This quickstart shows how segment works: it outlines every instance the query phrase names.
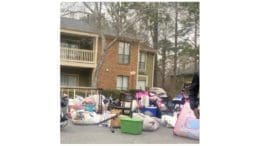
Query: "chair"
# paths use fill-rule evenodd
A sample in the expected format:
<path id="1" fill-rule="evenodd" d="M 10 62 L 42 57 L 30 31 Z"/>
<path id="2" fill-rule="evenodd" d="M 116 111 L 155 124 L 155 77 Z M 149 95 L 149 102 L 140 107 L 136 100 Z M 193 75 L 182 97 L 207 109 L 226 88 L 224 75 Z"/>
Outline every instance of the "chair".
<path id="1" fill-rule="evenodd" d="M 113 106 L 113 108 L 121 110 L 123 115 L 127 115 L 131 117 L 132 117 L 132 103 L 133 99 L 134 99 L 132 94 L 128 93 L 124 93 L 126 92 L 122 93 L 121 93 L 119 98 L 120 104 L 121 102 L 121 106 Z"/>

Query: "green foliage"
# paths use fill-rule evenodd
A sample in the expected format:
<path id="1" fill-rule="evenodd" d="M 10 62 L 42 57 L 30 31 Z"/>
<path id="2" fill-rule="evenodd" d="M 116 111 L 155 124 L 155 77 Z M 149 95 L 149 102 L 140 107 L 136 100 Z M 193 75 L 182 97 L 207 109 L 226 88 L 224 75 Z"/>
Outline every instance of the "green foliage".
<path id="1" fill-rule="evenodd" d="M 168 51 L 172 50 L 173 44 L 170 40 L 166 39 L 162 39 L 164 40 L 160 40 L 159 43 L 160 48 L 161 48 L 166 51 Z"/>
<path id="2" fill-rule="evenodd" d="M 114 99 L 118 99 L 120 96 L 120 94 L 122 91 L 115 89 L 104 89 L 102 92 L 103 95 L 107 97 L 111 97 L 110 96 Z"/>
<path id="3" fill-rule="evenodd" d="M 183 48 L 179 54 L 179 56 L 183 56 L 187 55 L 194 58 L 194 56 L 198 57 L 199 55 L 199 49 L 194 49 L 190 46 L 183 46 Z"/>
<path id="4" fill-rule="evenodd" d="M 135 89 L 130 89 L 126 92 L 128 92 L 133 95 L 135 96 L 135 94 L 137 90 Z"/>
<path id="5" fill-rule="evenodd" d="M 132 94 L 134 97 L 137 90 L 135 89 L 130 89 L 126 91 L 123 91 L 115 89 L 104 89 L 102 92 L 103 95 L 107 97 L 111 97 L 110 96 L 114 99 L 118 99 L 120 96 L 120 94 L 126 92 Z"/>
<path id="6" fill-rule="evenodd" d="M 183 87 L 184 83 L 191 83 L 193 75 L 191 74 L 189 75 L 181 75 L 176 77 L 177 82 L 176 83 L 175 89 L 170 89 L 172 88 L 168 89 L 165 89 L 167 93 L 170 97 L 176 97 L 180 92 Z M 188 89 L 186 89 L 185 92 L 187 94 L 189 93 Z"/>

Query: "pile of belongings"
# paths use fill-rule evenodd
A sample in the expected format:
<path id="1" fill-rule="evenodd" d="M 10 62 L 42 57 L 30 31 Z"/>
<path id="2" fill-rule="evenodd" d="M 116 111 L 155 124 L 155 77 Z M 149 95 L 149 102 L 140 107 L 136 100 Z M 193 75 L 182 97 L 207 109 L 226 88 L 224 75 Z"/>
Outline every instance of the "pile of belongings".
<path id="1" fill-rule="evenodd" d="M 77 124 L 93 124 L 98 123 L 100 122 L 102 118 L 101 115 L 97 114 L 94 112 L 89 112 L 82 110 L 76 110 L 78 111 L 73 111 L 72 114 L 72 123 Z"/>
<path id="2" fill-rule="evenodd" d="M 104 110 L 105 108 L 106 110 L 107 105 L 108 107 L 108 102 L 105 104 L 104 102 L 106 99 L 104 95 L 100 95 L 100 98 L 99 95 L 94 95 L 84 98 L 80 96 L 77 95 L 75 99 L 70 99 L 69 102 L 69 109 L 80 110 L 84 108 L 83 106 L 88 104 L 89 105 L 93 105 L 96 112 L 97 112 L 100 107 L 99 108 L 99 104 L 100 102 L 102 106 Z M 101 99 L 102 100 L 101 102 L 99 100 Z"/>
<path id="3" fill-rule="evenodd" d="M 147 115 L 145 115 L 141 113 L 133 113 L 133 118 L 138 118 L 143 120 L 143 130 L 146 131 L 154 131 L 158 129 L 159 129 L 160 125 L 160 119 L 159 119 L 155 117 L 151 117 Z"/>
<path id="4" fill-rule="evenodd" d="M 174 130 L 173 131 L 176 135 L 190 138 L 195 139 L 199 139 L 199 133 L 200 123 L 198 118 L 197 120 L 193 112 L 190 107 L 189 101 L 186 101 L 181 111 L 175 124 Z"/>
<path id="5" fill-rule="evenodd" d="M 152 90 L 146 91 L 140 91 L 136 92 L 136 95 L 137 105 L 139 109 L 142 108 L 154 106 L 158 107 L 158 110 L 162 111 L 166 111 L 167 109 L 166 105 L 162 102 L 163 100 L 161 99 L 166 98 L 164 97 L 168 95 L 166 93 L 163 89 L 154 87 L 153 86 Z"/>
<path id="6" fill-rule="evenodd" d="M 95 105 L 95 110 L 97 113 L 99 108 L 101 108 L 98 106 L 102 106 L 103 110 L 104 109 L 108 106 L 108 102 L 103 102 L 106 101 L 106 97 L 103 95 L 92 95 L 90 96 L 85 98 L 82 103 L 85 104 L 91 104 Z M 102 103 L 101 104 L 101 105 L 98 104 Z M 100 100 L 102 101 L 99 101 Z"/>
<path id="7" fill-rule="evenodd" d="M 163 125 L 169 128 L 174 128 L 175 124 L 177 120 L 178 113 L 174 112 L 173 115 L 174 116 L 166 115 L 162 115 L 161 120 L 162 125 Z"/>
<path id="8" fill-rule="evenodd" d="M 80 96 L 76 96 L 76 98 L 74 99 L 70 99 L 69 104 L 69 113 L 72 123 L 77 124 L 96 124 L 100 122 L 106 118 L 108 118 L 111 116 L 112 116 L 107 110 L 108 102 L 103 102 L 106 100 L 104 95 L 92 95 L 91 96 L 84 98 Z M 100 106 L 102 106 L 102 113 L 104 114 L 97 114 L 97 113 L 100 108 Z M 102 100 L 101 103 L 99 100 Z M 100 103 L 102 104 L 100 105 L 99 105 Z"/>
<path id="9" fill-rule="evenodd" d="M 137 103 L 139 108 L 146 107 L 150 106 L 149 105 L 149 99 L 150 101 L 149 96 L 147 91 L 140 91 L 135 93 L 137 94 L 134 96 L 136 96 L 136 100 L 139 101 Z"/>
<path id="10" fill-rule="evenodd" d="M 153 93 L 157 95 L 161 98 L 167 98 L 168 96 L 165 90 L 161 88 L 157 87 L 151 87 L 149 90 L 149 92 Z"/>

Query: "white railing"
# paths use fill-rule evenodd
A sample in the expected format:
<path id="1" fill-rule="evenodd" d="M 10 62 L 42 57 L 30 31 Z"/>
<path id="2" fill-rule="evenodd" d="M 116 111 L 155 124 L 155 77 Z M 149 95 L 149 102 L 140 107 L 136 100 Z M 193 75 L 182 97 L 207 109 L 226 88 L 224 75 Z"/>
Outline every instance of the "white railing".
<path id="1" fill-rule="evenodd" d="M 64 93 L 66 94 L 71 98 L 75 98 L 77 94 L 78 95 L 83 97 L 87 97 L 91 95 L 95 95 L 101 93 L 101 89 L 94 88 L 90 87 L 72 87 L 66 86 L 62 86 L 60 87 L 60 91 L 61 97 Z"/>
<path id="2" fill-rule="evenodd" d="M 61 61 L 68 61 L 82 63 L 94 63 L 94 51 L 90 50 L 79 49 L 69 48 L 61 48 L 60 57 L 61 57 Z"/>

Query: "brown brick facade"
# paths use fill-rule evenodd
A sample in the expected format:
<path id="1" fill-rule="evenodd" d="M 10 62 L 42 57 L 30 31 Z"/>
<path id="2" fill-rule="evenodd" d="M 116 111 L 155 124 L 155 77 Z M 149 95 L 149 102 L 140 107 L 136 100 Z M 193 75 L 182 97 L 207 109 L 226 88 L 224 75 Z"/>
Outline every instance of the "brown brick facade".
<path id="1" fill-rule="evenodd" d="M 98 80 L 98 85 L 96 85 L 100 88 L 107 89 L 116 89 L 116 84 L 117 76 L 119 75 L 128 76 L 128 89 L 135 89 L 136 87 L 137 67 L 138 63 L 138 42 L 129 42 L 130 44 L 130 63 L 125 65 L 119 64 L 118 61 L 118 47 L 119 41 L 118 41 L 110 48 L 107 55 L 103 65 L 99 73 Z M 101 48 L 101 44 L 99 41 L 99 45 L 98 56 L 100 56 Z M 130 72 L 133 71 L 136 73 L 135 75 L 131 75 Z"/>

